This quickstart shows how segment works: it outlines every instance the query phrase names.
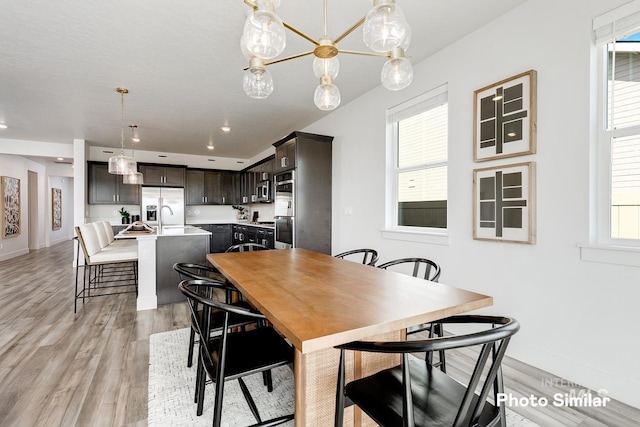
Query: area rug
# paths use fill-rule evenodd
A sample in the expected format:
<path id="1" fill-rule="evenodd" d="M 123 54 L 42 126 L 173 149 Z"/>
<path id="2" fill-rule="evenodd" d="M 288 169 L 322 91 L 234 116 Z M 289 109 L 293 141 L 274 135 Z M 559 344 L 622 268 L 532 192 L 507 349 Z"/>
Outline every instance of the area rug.
<path id="1" fill-rule="evenodd" d="M 187 427 L 210 426 L 213 418 L 213 408 L 214 388 L 212 384 L 207 385 L 205 392 L 204 411 L 203 416 L 196 416 L 196 405 L 193 401 L 195 380 L 195 365 L 188 369 L 186 365 L 189 328 L 150 335 L 149 385 L 148 394 L 148 426 L 153 427 Z M 294 407 L 294 386 L 292 369 L 287 365 L 272 370 L 274 391 L 269 393 L 263 383 L 262 374 L 257 374 L 244 378 L 257 405 L 263 420 L 293 413 Z M 225 384 L 222 423 L 224 427 L 246 426 L 256 423 L 243 396 L 237 381 L 230 381 Z M 517 414 L 507 410 L 507 425 L 511 427 L 536 427 L 536 424 Z M 288 422 L 283 426 L 293 426 L 293 422 Z"/>

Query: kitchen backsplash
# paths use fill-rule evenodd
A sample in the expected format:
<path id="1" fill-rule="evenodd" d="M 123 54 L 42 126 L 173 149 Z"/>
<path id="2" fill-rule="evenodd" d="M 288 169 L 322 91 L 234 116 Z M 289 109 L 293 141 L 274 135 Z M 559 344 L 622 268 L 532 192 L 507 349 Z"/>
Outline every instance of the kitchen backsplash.
<path id="1" fill-rule="evenodd" d="M 236 211 L 230 206 L 185 206 L 185 222 L 188 224 L 193 224 L 215 222 L 236 222 Z M 121 224 L 121 217 L 118 212 L 122 206 L 132 215 L 140 215 L 140 205 L 89 205 L 87 213 L 87 222 L 104 220 L 114 224 Z M 246 205 L 249 209 L 249 220 L 253 219 L 253 214 L 257 211 L 259 221 L 274 221 L 274 205 L 270 204 L 254 203 L 255 204 Z"/>

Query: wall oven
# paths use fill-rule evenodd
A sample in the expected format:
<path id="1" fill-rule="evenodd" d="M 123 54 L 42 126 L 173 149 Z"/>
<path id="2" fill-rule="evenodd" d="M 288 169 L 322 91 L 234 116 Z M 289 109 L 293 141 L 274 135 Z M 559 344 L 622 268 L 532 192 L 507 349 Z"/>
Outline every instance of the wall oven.
<path id="1" fill-rule="evenodd" d="M 275 249 L 285 249 L 295 247 L 295 179 L 293 170 L 275 175 L 274 181 L 275 187 L 274 208 L 275 232 Z"/>

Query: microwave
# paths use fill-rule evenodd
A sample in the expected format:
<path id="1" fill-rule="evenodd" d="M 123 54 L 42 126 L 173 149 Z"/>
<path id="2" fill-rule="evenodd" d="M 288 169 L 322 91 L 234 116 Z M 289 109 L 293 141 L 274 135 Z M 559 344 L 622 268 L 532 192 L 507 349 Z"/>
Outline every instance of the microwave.
<path id="1" fill-rule="evenodd" d="M 270 193 L 271 186 L 271 182 L 268 180 L 264 180 L 259 182 L 256 188 L 256 201 L 261 202 L 271 202 L 271 191 Z"/>

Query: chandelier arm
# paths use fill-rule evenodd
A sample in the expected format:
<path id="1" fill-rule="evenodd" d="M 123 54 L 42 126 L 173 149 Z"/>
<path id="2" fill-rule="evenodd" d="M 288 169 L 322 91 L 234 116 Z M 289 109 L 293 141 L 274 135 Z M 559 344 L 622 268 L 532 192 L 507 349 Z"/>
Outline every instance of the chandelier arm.
<path id="1" fill-rule="evenodd" d="M 265 67 L 266 66 L 295 59 L 307 56 L 313 54 L 314 51 L 307 51 L 309 52 L 305 52 L 279 59 L 269 62 L 265 63 Z"/>
<path id="2" fill-rule="evenodd" d="M 248 6 L 254 9 L 255 10 L 257 10 L 258 7 L 257 4 L 249 0 L 244 0 L 244 3 Z"/>
<path id="3" fill-rule="evenodd" d="M 339 42 L 350 34 L 354 31 L 364 23 L 366 16 L 365 18 L 364 16 L 334 40 L 334 44 L 338 44 Z"/>
<path id="4" fill-rule="evenodd" d="M 291 60 L 310 55 L 314 53 L 314 51 L 307 51 L 309 52 L 305 52 L 283 58 L 278 59 L 273 61 L 263 63 L 265 67 L 271 65 L 276 64 L 282 62 Z M 251 67 L 246 67 L 242 70 L 246 71 Z"/>
<path id="5" fill-rule="evenodd" d="M 383 57 L 388 59 L 389 55 L 385 53 L 367 52 L 356 51 L 339 49 L 339 53 L 350 54 L 366 56 Z"/>
<path id="6" fill-rule="evenodd" d="M 310 42 L 316 46 L 320 46 L 319 42 L 315 40 L 311 37 L 287 23 L 283 21 L 283 26 L 294 33 Z"/>

